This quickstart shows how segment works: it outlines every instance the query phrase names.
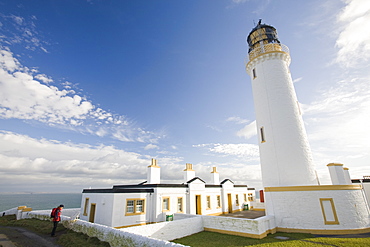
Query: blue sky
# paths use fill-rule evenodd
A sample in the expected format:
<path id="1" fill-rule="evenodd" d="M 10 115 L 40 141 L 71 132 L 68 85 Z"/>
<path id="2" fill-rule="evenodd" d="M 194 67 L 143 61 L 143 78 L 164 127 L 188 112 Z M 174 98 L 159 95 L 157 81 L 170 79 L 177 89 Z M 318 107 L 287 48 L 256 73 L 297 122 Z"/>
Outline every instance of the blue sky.
<path id="1" fill-rule="evenodd" d="M 252 0 L 150 1 L 71 1 L 0 1 L 0 192 L 46 192 L 50 191 L 77 192 L 89 187 L 97 188 L 145 181 L 150 158 L 156 158 L 162 169 L 162 183 L 182 182 L 185 163 L 193 163 L 197 176 L 209 182 L 212 166 L 217 166 L 221 179 L 228 178 L 239 184 L 245 184 L 258 189 L 262 189 L 255 125 L 254 107 L 249 76 L 244 72 L 248 48 L 245 39 L 258 20 L 276 27 L 281 42 L 290 48 L 292 62 L 290 66 L 298 98 L 304 111 L 303 116 L 321 184 L 330 184 L 327 163 L 340 162 L 350 169 L 351 177 L 358 178 L 370 174 L 369 130 L 370 110 L 369 84 L 370 4 L 364 0 L 342 1 L 331 0 L 297 1 Z"/>

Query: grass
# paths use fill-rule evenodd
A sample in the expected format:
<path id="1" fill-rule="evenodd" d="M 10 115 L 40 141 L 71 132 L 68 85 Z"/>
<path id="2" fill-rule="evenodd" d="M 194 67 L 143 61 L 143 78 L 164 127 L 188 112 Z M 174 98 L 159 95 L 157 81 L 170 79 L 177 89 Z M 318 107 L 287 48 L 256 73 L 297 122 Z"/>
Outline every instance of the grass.
<path id="1" fill-rule="evenodd" d="M 270 234 L 266 237 L 262 239 L 256 239 L 211 232 L 201 232 L 196 234 L 179 239 L 176 239 L 171 242 L 173 242 L 194 247 L 230 247 L 243 246 L 266 247 L 284 247 L 288 246 L 295 247 L 327 246 L 348 247 L 348 246 L 355 247 L 359 247 L 370 246 L 370 238 L 332 238 L 316 237 L 310 234 L 292 233 L 282 233 Z M 276 239 L 277 236 L 290 238 L 286 240 Z"/>
<path id="2" fill-rule="evenodd" d="M 58 224 L 56 233 L 57 237 L 55 239 L 58 244 L 64 247 L 89 247 L 93 246 L 100 247 L 110 247 L 109 243 L 101 241 L 93 236 L 93 238 L 81 233 L 79 233 L 66 229 L 62 224 Z M 39 235 L 43 237 L 49 237 L 52 229 L 52 222 L 35 219 L 28 219 L 16 220 L 15 215 L 7 215 L 9 216 L 0 217 L 0 226 L 22 227 Z"/>
<path id="3" fill-rule="evenodd" d="M 232 247 L 243 246 L 266 247 L 284 247 L 288 246 L 295 247 L 328 246 L 346 247 L 348 246 L 355 247 L 359 247 L 370 246 L 370 238 L 330 238 L 316 237 L 310 234 L 290 233 L 282 233 L 270 234 L 266 237 L 262 239 L 254 239 L 245 237 L 229 235 L 211 232 L 201 232 L 196 234 L 179 239 L 173 240 L 172 242 L 178 243 L 194 247 Z M 61 224 L 59 224 L 57 230 L 57 238 L 54 238 L 58 244 L 64 247 L 89 247 L 93 246 L 100 247 L 109 247 L 110 245 L 106 242 L 101 241 L 96 238 L 92 238 L 82 233 L 77 233 L 67 229 Z M 30 219 L 16 220 L 15 216 L 9 215 L 11 216 L 0 217 L 0 226 L 7 226 L 22 227 L 38 234 L 41 236 L 49 237 L 52 227 L 52 223 L 49 221 L 44 221 L 36 219 Z M 284 240 L 276 239 L 277 236 L 283 237 L 287 237 L 290 239 Z"/>

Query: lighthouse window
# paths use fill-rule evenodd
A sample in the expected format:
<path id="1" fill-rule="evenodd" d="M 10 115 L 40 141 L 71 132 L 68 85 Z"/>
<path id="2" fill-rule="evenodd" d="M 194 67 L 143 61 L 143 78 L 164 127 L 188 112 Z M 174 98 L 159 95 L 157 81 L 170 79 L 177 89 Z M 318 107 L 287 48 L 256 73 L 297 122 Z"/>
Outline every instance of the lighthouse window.
<path id="1" fill-rule="evenodd" d="M 256 74 L 256 70 L 254 68 L 252 71 L 253 75 L 253 79 L 255 79 L 257 77 Z"/>
<path id="2" fill-rule="evenodd" d="M 261 127 L 260 129 L 261 139 L 261 143 L 266 142 L 265 137 L 264 131 L 264 127 Z"/>

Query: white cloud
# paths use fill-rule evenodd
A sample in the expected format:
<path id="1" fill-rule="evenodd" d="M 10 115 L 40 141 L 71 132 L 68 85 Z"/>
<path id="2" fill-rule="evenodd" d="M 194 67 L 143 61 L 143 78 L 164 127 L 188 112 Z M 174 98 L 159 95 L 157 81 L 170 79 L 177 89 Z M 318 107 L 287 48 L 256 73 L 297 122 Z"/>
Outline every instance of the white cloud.
<path id="1" fill-rule="evenodd" d="M 110 187 L 114 184 L 123 184 L 143 182 L 146 178 L 146 168 L 150 163 L 150 157 L 145 157 L 137 153 L 120 150 L 112 146 L 101 145 L 97 146 L 93 146 L 85 144 L 65 143 L 57 141 L 42 139 L 37 139 L 27 136 L 4 131 L 0 131 L 0 165 L 0 174 L 1 178 L 0 185 L 0 190 L 5 191 L 12 191 L 12 185 L 16 186 L 25 190 L 30 186 L 40 186 L 39 191 L 55 191 L 56 188 L 61 191 L 72 186 L 76 192 L 88 187 Z M 181 159 L 168 157 L 166 158 L 159 158 L 158 161 L 162 168 L 162 178 L 165 182 L 174 179 L 181 179 L 182 175 L 180 171 L 182 171 L 178 163 Z M 178 173 L 171 174 L 175 169 Z M 46 183 L 49 187 L 44 187 Z"/>
<path id="2" fill-rule="evenodd" d="M 145 146 L 144 149 L 147 150 L 153 149 L 157 149 L 160 148 L 156 145 L 153 144 L 149 144 Z"/>
<path id="3" fill-rule="evenodd" d="M 50 83 L 54 81 L 50 78 L 49 78 L 44 74 L 37 74 L 35 77 L 35 79 L 37 79 L 44 83 L 47 83 L 45 84 Z"/>
<path id="4" fill-rule="evenodd" d="M 66 89 L 61 89 L 48 83 L 54 82 L 50 77 L 44 74 L 40 74 L 37 70 L 33 70 L 21 65 L 19 61 L 14 57 L 10 50 L 3 47 L 0 51 L 0 118 L 7 119 L 12 118 L 26 120 L 35 120 L 50 125 L 67 127 L 78 132 L 94 134 L 101 137 L 108 136 L 123 141 L 134 141 L 145 142 L 149 140 L 155 140 L 159 137 L 152 132 L 146 131 L 136 126 L 123 116 L 113 116 L 113 114 L 95 106 L 84 97 L 76 94 L 74 90 L 71 90 L 71 83 L 67 82 L 63 85 Z"/>
<path id="5" fill-rule="evenodd" d="M 13 15 L 4 15 L 0 13 L 0 21 L 4 23 L 0 28 L 2 35 L 1 37 L 3 44 L 10 45 L 21 44 L 25 44 L 25 48 L 33 51 L 39 49 L 47 53 L 48 53 L 47 49 L 44 47 L 48 45 L 48 43 L 42 40 L 40 37 L 41 36 L 36 29 L 35 23 L 37 20 L 34 15 L 29 18 L 24 18 L 19 16 Z M 5 26 L 7 28 L 1 28 Z"/>
<path id="6" fill-rule="evenodd" d="M 339 49 L 336 60 L 340 64 L 346 67 L 367 66 L 370 55 L 370 2 L 366 0 L 354 0 L 350 1 L 346 1 L 347 5 L 338 16 L 338 21 L 341 26 L 341 30 L 338 38 L 336 42 L 336 45 Z"/>
<path id="7" fill-rule="evenodd" d="M 301 81 L 303 78 L 304 77 L 300 77 L 295 79 L 294 78 L 293 83 L 295 83 Z"/>
<path id="8" fill-rule="evenodd" d="M 243 138 L 248 139 L 256 135 L 257 134 L 256 125 L 256 121 L 253 121 L 237 132 L 237 136 L 241 137 L 245 137 Z"/>
<path id="9" fill-rule="evenodd" d="M 120 150 L 112 146 L 101 145 L 95 146 L 67 142 L 63 143 L 55 140 L 37 139 L 27 136 L 4 131 L 0 131 L 0 165 L 0 177 L 0 191 L 21 191 L 50 192 L 58 188 L 58 191 L 66 191 L 79 192 L 84 188 L 108 188 L 116 184 L 135 184 L 146 180 L 147 167 L 152 157 L 143 156 L 138 153 Z M 239 162 L 213 163 L 207 163 L 194 164 L 196 175 L 210 183 L 211 166 L 217 166 L 222 180 L 228 178 L 239 184 L 247 184 L 251 186 L 261 187 L 260 169 L 258 165 L 248 165 Z M 161 171 L 161 183 L 182 183 L 185 163 L 181 157 L 168 157 L 157 158 Z M 258 150 L 252 145 L 242 145 L 232 144 L 230 145 L 215 144 L 206 146 L 215 153 L 240 156 L 247 155 L 256 157 Z"/>
<path id="10" fill-rule="evenodd" d="M 318 170 L 325 174 L 320 176 L 328 177 L 326 165 L 332 162 L 337 162 L 342 163 L 349 168 L 353 177 L 361 177 L 370 172 L 370 168 L 368 165 L 370 145 L 369 141 L 370 137 L 370 130 L 368 126 L 370 121 L 370 98 L 367 96 L 370 91 L 370 75 L 366 78 L 354 78 L 350 80 L 338 82 L 335 86 L 320 94 L 320 99 L 308 105 L 303 105 L 305 114 L 304 117 L 309 138 L 315 161 L 317 162 Z"/>
<path id="11" fill-rule="evenodd" d="M 258 145 L 252 144 L 221 144 L 217 143 L 219 144 L 203 144 L 193 145 L 193 147 L 202 148 L 207 148 L 207 150 L 213 153 L 222 155 L 227 156 L 235 156 L 244 160 L 258 160 L 259 156 Z"/>
<path id="12" fill-rule="evenodd" d="M 232 116 L 234 117 L 230 117 L 225 120 L 228 122 L 233 122 L 237 124 L 244 124 L 249 122 L 249 120 L 245 119 L 243 119 L 237 116 Z"/>
<path id="13" fill-rule="evenodd" d="M 244 3 L 248 1 L 249 0 L 232 0 L 233 3 L 238 4 Z"/>

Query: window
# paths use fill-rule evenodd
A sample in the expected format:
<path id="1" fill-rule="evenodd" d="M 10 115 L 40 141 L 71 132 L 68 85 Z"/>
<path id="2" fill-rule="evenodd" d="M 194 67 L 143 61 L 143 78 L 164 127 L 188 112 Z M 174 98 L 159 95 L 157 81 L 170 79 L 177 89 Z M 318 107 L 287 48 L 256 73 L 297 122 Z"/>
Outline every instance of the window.
<path id="1" fill-rule="evenodd" d="M 220 208 L 221 206 L 221 196 L 219 195 L 217 195 L 217 207 Z"/>
<path id="2" fill-rule="evenodd" d="M 262 143 L 266 142 L 264 132 L 264 127 L 261 127 L 260 129 L 261 139 L 261 143 Z"/>
<path id="3" fill-rule="evenodd" d="M 339 225 L 339 222 L 334 204 L 333 198 L 319 198 L 325 225 Z"/>
<path id="4" fill-rule="evenodd" d="M 211 209 L 211 197 L 209 196 L 207 196 L 207 209 Z"/>
<path id="5" fill-rule="evenodd" d="M 250 201 L 254 201 L 253 194 L 252 193 L 248 193 L 248 200 Z"/>
<path id="6" fill-rule="evenodd" d="M 136 212 L 144 212 L 144 200 L 137 200 L 136 203 Z"/>
<path id="7" fill-rule="evenodd" d="M 169 211 L 170 209 L 170 205 L 169 201 L 170 203 L 170 198 L 168 197 L 164 197 L 162 201 L 163 202 L 162 207 L 162 211 Z"/>
<path id="8" fill-rule="evenodd" d="M 235 200 L 236 206 L 239 206 L 239 196 L 237 193 L 236 196 Z"/>
<path id="9" fill-rule="evenodd" d="M 127 203 L 127 208 L 126 212 L 129 213 L 134 213 L 134 200 L 128 200 Z"/>
<path id="10" fill-rule="evenodd" d="M 253 79 L 254 79 L 258 76 L 256 76 L 256 72 L 255 67 L 252 71 L 253 75 Z"/>
<path id="11" fill-rule="evenodd" d="M 128 215 L 143 214 L 145 211 L 145 199 L 127 199 L 126 202 L 126 215 Z"/>
<path id="12" fill-rule="evenodd" d="M 85 198 L 85 202 L 83 215 L 86 216 L 88 215 L 88 210 L 89 202 L 89 198 Z"/>
<path id="13" fill-rule="evenodd" d="M 247 199 L 247 194 L 244 193 L 244 200 L 246 203 Z"/>
<path id="14" fill-rule="evenodd" d="M 179 197 L 177 201 L 177 212 L 183 212 L 183 198 L 181 197 Z"/>

